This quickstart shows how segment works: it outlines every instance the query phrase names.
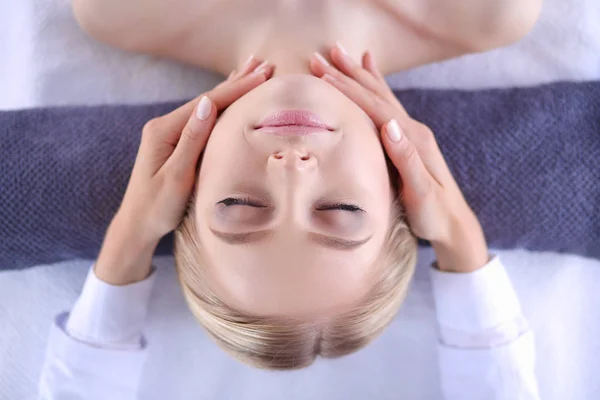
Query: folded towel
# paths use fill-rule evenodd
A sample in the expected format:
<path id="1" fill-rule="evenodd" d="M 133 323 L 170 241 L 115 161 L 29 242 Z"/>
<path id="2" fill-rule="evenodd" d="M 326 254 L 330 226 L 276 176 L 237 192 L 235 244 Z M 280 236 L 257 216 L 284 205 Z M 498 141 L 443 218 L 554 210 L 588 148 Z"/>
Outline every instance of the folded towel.
<path id="1" fill-rule="evenodd" d="M 429 125 L 434 131 L 449 165 L 470 204 L 480 218 L 490 245 L 499 248 L 521 248 L 575 253 L 600 259 L 600 82 L 548 84 L 541 87 L 476 91 L 413 90 L 397 93 L 411 115 Z M 48 108 L 0 112 L 0 135 L 2 142 L 0 153 L 0 269 L 14 269 L 75 258 L 96 258 L 107 226 L 120 204 L 136 154 L 142 127 L 147 120 L 170 111 L 182 103 L 165 103 L 153 105 Z M 172 241 L 169 236 L 159 245 L 158 254 L 170 254 Z"/>
<path id="2" fill-rule="evenodd" d="M 600 81 L 581 83 L 556 83 L 527 89 L 519 88 L 470 92 L 433 90 L 396 92 L 409 114 L 432 128 L 450 168 L 469 203 L 479 217 L 490 245 L 499 248 L 523 248 L 532 250 L 565 252 L 600 258 Z"/>

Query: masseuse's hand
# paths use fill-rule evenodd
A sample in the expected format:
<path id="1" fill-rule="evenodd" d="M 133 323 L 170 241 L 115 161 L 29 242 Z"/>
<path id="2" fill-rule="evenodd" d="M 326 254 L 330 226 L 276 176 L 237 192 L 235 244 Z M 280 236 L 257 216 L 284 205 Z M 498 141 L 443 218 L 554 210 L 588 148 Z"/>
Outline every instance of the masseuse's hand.
<path id="1" fill-rule="evenodd" d="M 251 90 L 270 78 L 274 67 L 251 58 L 239 72 L 233 72 L 226 81 L 170 113 L 152 120 L 145 125 L 135 164 L 121 205 L 108 230 L 99 256 L 95 266 L 95 273 L 103 281 L 116 285 L 131 283 L 144 279 L 150 272 L 151 258 L 160 239 L 178 226 L 183 216 L 195 183 L 198 160 L 217 119 L 217 113 Z"/>
<path id="2" fill-rule="evenodd" d="M 378 69 L 370 52 L 364 54 L 360 63 L 353 61 L 340 45 L 331 48 L 329 56 L 332 66 L 321 56 L 316 54 L 311 61 L 311 68 L 314 74 L 329 82 L 364 110 L 373 121 L 381 132 L 381 139 L 387 154 L 399 172 L 400 178 L 400 197 L 405 208 L 409 225 L 416 236 L 431 242 L 437 256 L 438 268 L 448 271 L 471 272 L 488 263 L 488 250 L 479 221 L 465 200 L 443 157 L 432 132 L 427 126 L 411 118 L 390 89 Z"/>

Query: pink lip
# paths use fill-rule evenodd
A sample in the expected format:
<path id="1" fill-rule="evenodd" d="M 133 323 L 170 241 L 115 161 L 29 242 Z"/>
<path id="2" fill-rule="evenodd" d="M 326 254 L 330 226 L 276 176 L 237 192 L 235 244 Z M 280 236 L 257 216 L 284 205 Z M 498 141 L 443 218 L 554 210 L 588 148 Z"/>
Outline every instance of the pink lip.
<path id="1" fill-rule="evenodd" d="M 335 130 L 325 123 L 315 114 L 311 112 L 303 110 L 287 110 L 274 113 L 269 116 L 259 123 L 255 128 L 260 130 L 266 133 L 278 135 L 306 135 L 318 132 L 329 131 Z"/>

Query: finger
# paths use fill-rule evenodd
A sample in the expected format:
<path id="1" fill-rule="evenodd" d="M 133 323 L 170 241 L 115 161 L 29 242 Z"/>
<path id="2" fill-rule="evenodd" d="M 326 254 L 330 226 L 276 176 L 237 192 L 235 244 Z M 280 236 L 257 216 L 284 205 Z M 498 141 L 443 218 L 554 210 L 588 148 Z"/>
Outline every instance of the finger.
<path id="1" fill-rule="evenodd" d="M 400 128 L 396 120 L 392 119 L 386 124 L 382 130 L 382 141 L 387 154 L 390 159 L 398 171 L 402 180 L 404 188 L 410 188 L 411 192 L 419 199 L 424 198 L 431 189 L 431 185 L 434 180 L 422 160 L 417 150 L 413 144 Z"/>
<path id="2" fill-rule="evenodd" d="M 208 94 L 213 102 L 215 103 L 218 113 L 219 112 L 226 108 L 241 97 L 264 82 L 272 76 L 274 68 L 271 64 L 261 69 L 257 69 L 251 73 L 220 87 L 211 90 Z"/>
<path id="3" fill-rule="evenodd" d="M 380 83 L 386 99 L 394 104 L 399 107 L 403 109 L 403 107 L 396 97 L 396 96 L 389 86 L 383 74 L 382 74 L 375 61 L 375 59 L 370 51 L 366 51 L 363 55 L 362 60 L 362 64 L 364 69 L 373 75 L 376 80 Z"/>
<path id="4" fill-rule="evenodd" d="M 386 98 L 393 104 L 405 111 L 404 107 L 400 101 L 396 96 L 394 92 L 387 83 L 384 76 L 381 72 L 375 61 L 375 57 L 373 57 L 373 52 L 372 54 L 368 49 L 363 55 L 362 61 L 363 67 L 368 71 L 380 82 L 385 86 Z"/>
<path id="5" fill-rule="evenodd" d="M 235 81 L 225 82 L 206 94 L 210 97 L 218 112 L 222 110 L 247 93 L 267 80 L 267 75 L 273 72 L 267 68 L 264 73 L 251 73 Z M 161 122 L 162 131 L 172 133 L 176 135 L 175 140 L 176 142 L 189 117 L 199 102 L 203 94 L 160 118 Z"/>
<path id="6" fill-rule="evenodd" d="M 334 69 L 331 65 L 329 61 L 319 52 L 315 52 L 312 56 L 309 63 L 311 71 L 315 76 L 320 77 Z"/>
<path id="7" fill-rule="evenodd" d="M 276 67 L 272 64 L 270 64 L 266 61 L 261 63 L 260 61 L 254 61 L 249 64 L 251 67 L 256 66 L 255 68 L 248 71 L 232 72 L 229 78 L 217 85 L 213 90 L 219 88 L 223 87 L 231 82 L 234 82 L 244 77 L 256 72 L 261 72 L 265 74 L 268 81 L 273 75 Z"/>
<path id="8" fill-rule="evenodd" d="M 254 71 L 257 67 L 263 63 L 263 61 L 256 59 L 254 55 L 252 53 L 244 63 L 238 72 L 234 75 L 232 79 L 235 80 L 245 76 Z"/>
<path id="9" fill-rule="evenodd" d="M 390 119 L 397 118 L 404 120 L 409 120 L 408 114 L 402 109 L 391 104 L 380 96 L 375 94 L 363 87 L 351 78 L 338 71 L 334 72 L 335 76 L 327 73 L 321 78 L 335 87 L 361 108 L 377 126 L 378 130 L 382 129 L 384 124 L 387 123 Z"/>
<path id="10" fill-rule="evenodd" d="M 389 89 L 386 83 L 379 80 L 370 72 L 363 68 L 360 64 L 353 60 L 340 43 L 338 41 L 335 46 L 330 51 L 330 55 L 333 65 L 345 74 L 355 80 L 364 87 L 376 94 L 377 94 L 385 98 L 389 95 Z"/>
<path id="11" fill-rule="evenodd" d="M 181 135 L 174 151 L 165 164 L 165 168 L 172 170 L 176 176 L 183 176 L 196 170 L 196 166 L 200 155 L 205 146 L 216 119 L 216 108 L 211 100 L 208 96 L 203 96 L 182 130 Z"/>
<path id="12" fill-rule="evenodd" d="M 227 79 L 227 81 L 230 81 L 235 74 L 236 74 L 236 70 L 234 70 L 236 69 L 232 70 Z"/>
<path id="13" fill-rule="evenodd" d="M 383 83 L 387 84 L 383 75 L 380 71 L 372 54 L 370 51 L 366 51 L 363 55 L 362 60 L 362 64 L 364 69 L 371 73 L 377 80 Z"/>
<path id="14" fill-rule="evenodd" d="M 348 91 L 342 90 L 341 87 L 337 87 L 352 100 L 364 109 L 380 128 L 386 122 L 399 112 L 403 118 L 408 118 L 408 114 L 386 84 L 375 83 L 382 88 L 374 92 L 351 77 L 343 73 L 334 67 L 319 53 L 314 53 L 310 63 L 311 70 L 315 75 L 325 79 L 325 75 L 329 75 L 341 83 L 343 87 L 348 88 Z M 384 109 L 380 109 L 381 103 L 384 99 L 394 108 L 399 111 L 391 114 Z M 380 111 L 379 119 L 373 112 Z M 371 76 L 371 80 L 376 81 L 377 77 Z M 370 107 L 366 106 L 373 101 L 375 103 Z M 365 69 L 364 73 L 370 75 Z"/>

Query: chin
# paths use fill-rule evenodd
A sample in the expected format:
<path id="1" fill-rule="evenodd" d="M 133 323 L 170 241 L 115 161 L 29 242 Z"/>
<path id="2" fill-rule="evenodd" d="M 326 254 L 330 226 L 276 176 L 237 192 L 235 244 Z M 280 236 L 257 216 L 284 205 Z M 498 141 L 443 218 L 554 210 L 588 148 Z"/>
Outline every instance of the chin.
<path id="1" fill-rule="evenodd" d="M 254 90 L 264 90 L 269 92 L 268 96 L 273 103 L 282 107 L 293 108 L 304 108 L 312 110 L 317 106 L 323 106 L 324 101 L 329 102 L 337 100 L 337 96 L 336 89 L 328 83 L 312 75 L 304 74 L 287 74 L 272 78 Z"/>
<path id="2" fill-rule="evenodd" d="M 289 90 L 300 90 L 300 91 L 316 87 L 326 87 L 330 86 L 328 83 L 317 77 L 309 74 L 304 74 L 296 73 L 294 74 L 286 74 L 275 76 L 268 81 L 263 85 L 278 86 L 283 86 Z"/>

